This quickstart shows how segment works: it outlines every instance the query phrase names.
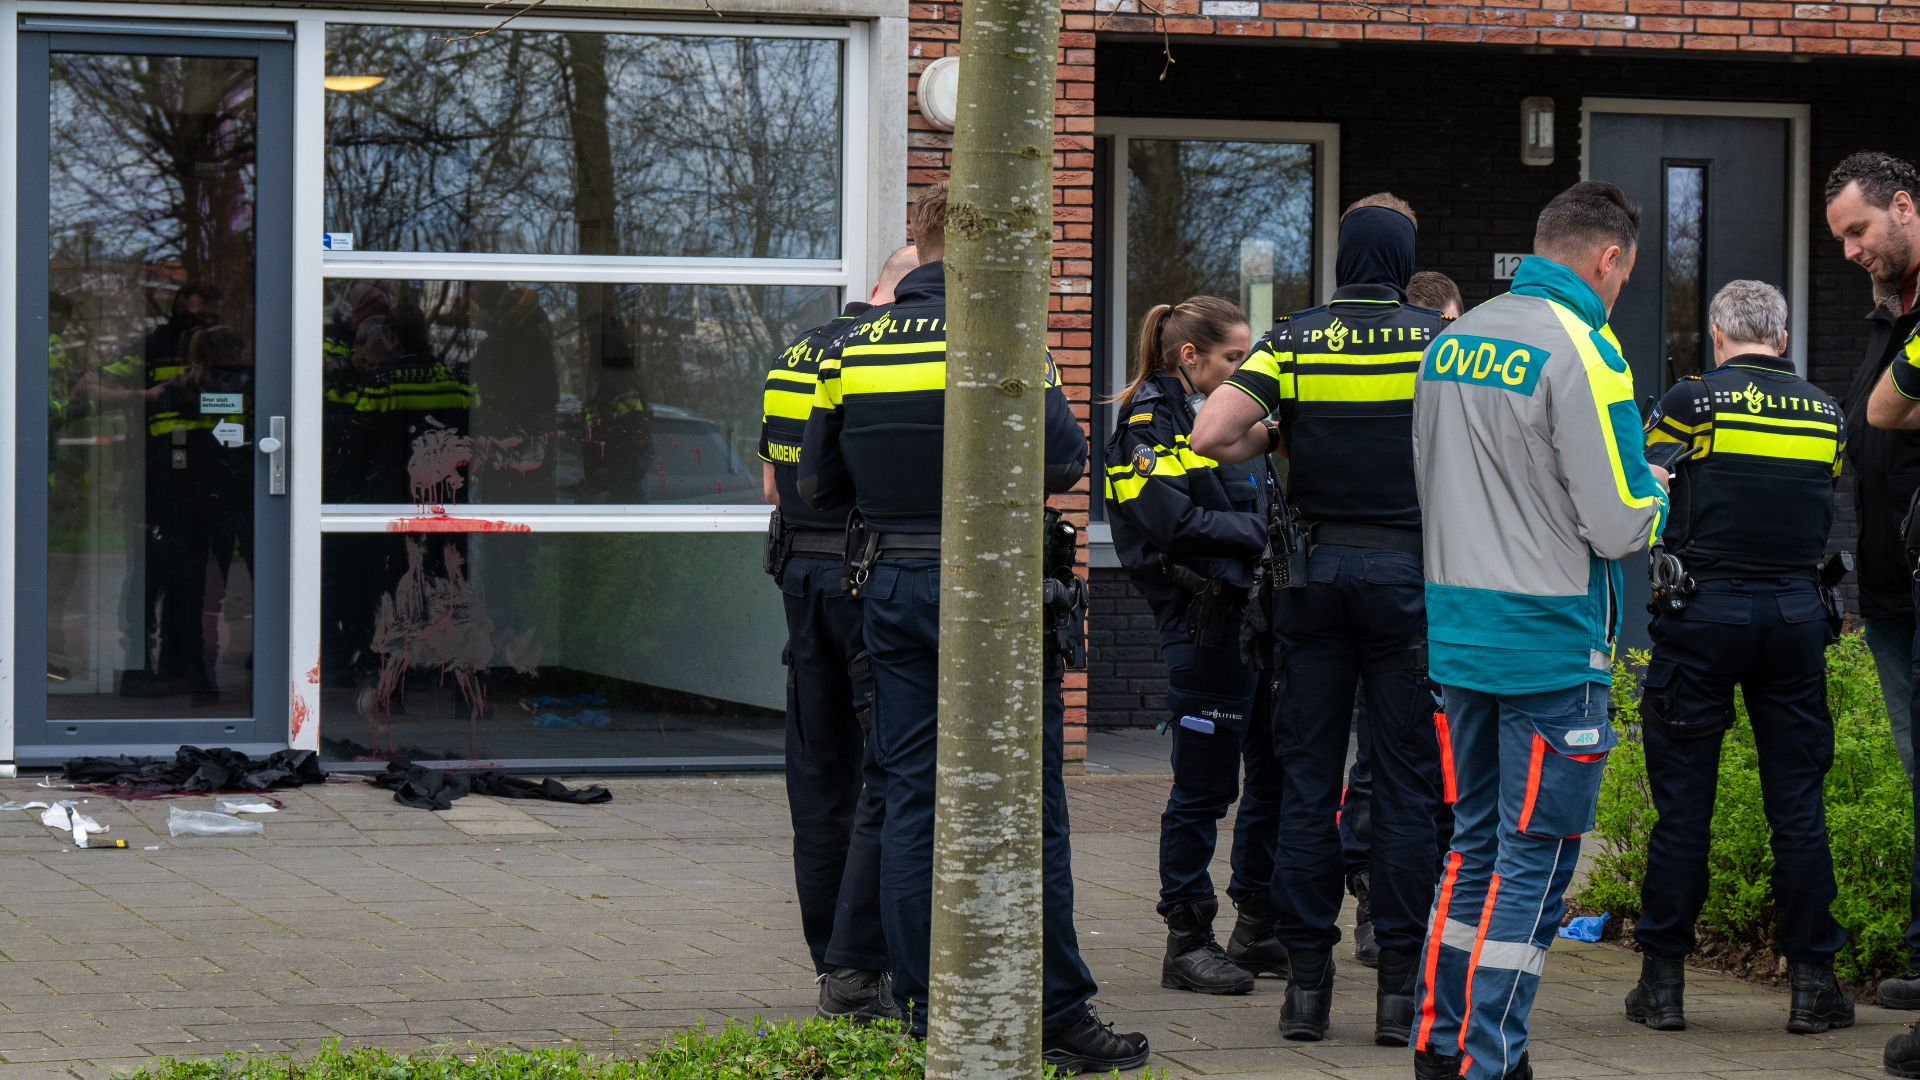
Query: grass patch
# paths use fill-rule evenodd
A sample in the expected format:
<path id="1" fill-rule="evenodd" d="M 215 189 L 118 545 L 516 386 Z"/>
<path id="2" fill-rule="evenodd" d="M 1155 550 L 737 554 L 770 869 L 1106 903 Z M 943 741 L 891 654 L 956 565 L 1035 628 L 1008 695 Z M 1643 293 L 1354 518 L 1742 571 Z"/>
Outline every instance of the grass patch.
<path id="1" fill-rule="evenodd" d="M 771 1022 L 757 1018 L 750 1023 L 731 1020 L 712 1032 L 703 1025 L 670 1035 L 658 1045 L 632 1054 L 597 1055 L 576 1049 L 496 1049 L 440 1043 L 414 1053 L 377 1048 L 342 1049 L 336 1039 L 309 1055 L 226 1053 L 212 1058 L 161 1058 L 144 1065 L 130 1080 L 830 1080 L 921 1080 L 924 1074 L 924 1044 L 912 1038 L 897 1021 L 863 1025 L 814 1018 Z M 1042 1067 L 1043 1080 L 1059 1077 L 1051 1065 Z M 1157 1080 L 1151 1069 L 1141 1072 L 1142 1080 Z"/>

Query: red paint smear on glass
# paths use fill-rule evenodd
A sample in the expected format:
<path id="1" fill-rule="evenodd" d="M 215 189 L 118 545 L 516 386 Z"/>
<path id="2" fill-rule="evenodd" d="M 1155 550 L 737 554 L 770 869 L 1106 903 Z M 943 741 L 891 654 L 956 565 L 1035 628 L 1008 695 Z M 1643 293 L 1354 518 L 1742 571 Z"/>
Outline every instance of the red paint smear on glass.
<path id="1" fill-rule="evenodd" d="M 486 519 L 430 516 L 392 519 L 388 524 L 387 531 L 393 533 L 513 533 L 532 532 L 528 524 Z"/>
<path id="2" fill-rule="evenodd" d="M 310 670 L 307 675 L 308 683 L 317 685 L 320 681 L 321 661 L 317 655 L 315 664 Z"/>

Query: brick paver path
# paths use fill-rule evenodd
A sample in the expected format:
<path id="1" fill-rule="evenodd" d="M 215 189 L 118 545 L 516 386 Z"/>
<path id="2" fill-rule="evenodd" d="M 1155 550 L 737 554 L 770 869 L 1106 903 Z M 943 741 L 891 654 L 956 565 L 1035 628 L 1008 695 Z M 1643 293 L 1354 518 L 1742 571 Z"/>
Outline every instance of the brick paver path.
<path id="1" fill-rule="evenodd" d="M 783 783 L 777 777 L 615 779 L 613 803 L 590 808 L 470 797 L 441 815 L 403 807 L 356 781 L 279 794 L 285 810 L 265 817 L 264 839 L 167 838 L 168 807 L 209 808 L 210 799 L 121 802 L 90 793 L 84 808 L 132 848 L 73 850 L 31 813 L 0 811 L 0 1079 L 103 1075 L 159 1054 L 210 1054 L 229 1048 L 289 1049 L 330 1038 L 403 1047 L 436 1041 L 629 1047 L 701 1018 L 805 1013 L 816 998 L 793 900 Z M 1153 913 L 1158 813 L 1165 778 L 1096 776 L 1072 780 L 1080 931 L 1106 1018 L 1151 1034 L 1158 1066 L 1175 1076 L 1256 1076 L 1283 1079 L 1410 1077 L 1408 1052 L 1371 1046 L 1372 981 L 1341 946 L 1341 995 L 1330 1041 L 1308 1046 L 1281 1044 L 1275 1031 L 1281 984 L 1268 979 L 1246 998 L 1206 998 L 1157 986 L 1164 931 Z M 1534 1018 L 1537 1076 L 1730 1076 L 1758 1071 L 1809 1078 L 1877 1076 L 1880 1047 L 1904 1017 L 1866 1007 L 1856 1029 L 1815 1038 L 1784 1035 L 1784 997 L 1705 974 L 1690 975 L 1689 1033 L 1653 1034 L 1623 1022 L 1618 1006 L 1637 969 L 1637 957 L 1612 947 L 1558 944 Z M 23 800 L 61 796 L 25 780 L 0 783 L 0 797 Z"/>

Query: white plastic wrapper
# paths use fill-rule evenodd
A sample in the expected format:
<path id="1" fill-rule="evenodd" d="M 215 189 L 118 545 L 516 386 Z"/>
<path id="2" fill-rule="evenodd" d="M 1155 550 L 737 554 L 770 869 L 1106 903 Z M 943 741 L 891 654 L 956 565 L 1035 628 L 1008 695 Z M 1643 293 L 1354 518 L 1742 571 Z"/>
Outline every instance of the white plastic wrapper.
<path id="1" fill-rule="evenodd" d="M 214 811 L 230 814 L 246 813 L 263 814 L 276 812 L 280 809 L 262 800 L 257 796 L 242 795 L 238 796 L 224 796 L 215 798 Z"/>
<path id="2" fill-rule="evenodd" d="M 65 832 L 72 828 L 68 810 L 75 803 L 64 801 L 55 804 L 45 810 L 39 818 L 45 826 Z"/>
<path id="3" fill-rule="evenodd" d="M 48 808 L 48 803 L 37 801 L 22 803 L 10 800 L 4 803 L 0 803 L 0 811 L 11 810 L 24 810 L 38 808 Z"/>
<path id="4" fill-rule="evenodd" d="M 170 808 L 168 823 L 170 836 L 193 835 L 220 836 L 227 835 L 264 834 L 264 825 L 257 821 L 246 821 L 227 814 L 207 811 L 184 810 L 177 805 Z"/>

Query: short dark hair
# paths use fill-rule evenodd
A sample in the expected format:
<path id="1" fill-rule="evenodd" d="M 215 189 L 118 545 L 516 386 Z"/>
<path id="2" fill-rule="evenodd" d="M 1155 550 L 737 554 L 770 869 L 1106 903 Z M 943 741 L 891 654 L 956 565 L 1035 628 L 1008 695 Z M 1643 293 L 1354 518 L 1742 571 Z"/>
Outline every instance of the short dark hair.
<path id="1" fill-rule="evenodd" d="M 923 190 L 910 209 L 909 215 L 914 244 L 919 249 L 922 258 L 926 260 L 928 251 L 943 250 L 948 198 L 948 182 L 943 180 Z"/>
<path id="2" fill-rule="evenodd" d="M 1632 250 L 1637 244 L 1641 227 L 1641 209 L 1639 203 L 1614 184 L 1598 180 L 1587 180 L 1576 184 L 1556 196 L 1541 212 L 1537 221 L 1534 249 L 1537 254 L 1567 250 L 1571 245 L 1583 250 L 1607 243 L 1616 243 L 1623 249 Z"/>
<path id="3" fill-rule="evenodd" d="M 1418 228 L 1417 216 L 1410 204 L 1389 192 L 1379 192 L 1354 201 L 1342 212 L 1341 220 L 1360 208 L 1369 207 L 1380 207 L 1392 210 L 1403 215 Z"/>
<path id="4" fill-rule="evenodd" d="M 1871 205 L 1879 209 L 1886 209 L 1897 192 L 1906 190 L 1910 197 L 1920 197 L 1920 175 L 1912 164 L 1905 160 L 1880 151 L 1860 151 L 1848 156 L 1835 166 L 1825 184 L 1825 203 L 1830 205 L 1850 183 L 1858 183 L 1862 197 Z"/>
<path id="5" fill-rule="evenodd" d="M 1412 275 L 1406 290 L 1409 301 L 1415 305 L 1442 312 L 1450 302 L 1464 310 L 1463 297 L 1456 283 L 1445 274 L 1434 271 L 1422 271 Z"/>

